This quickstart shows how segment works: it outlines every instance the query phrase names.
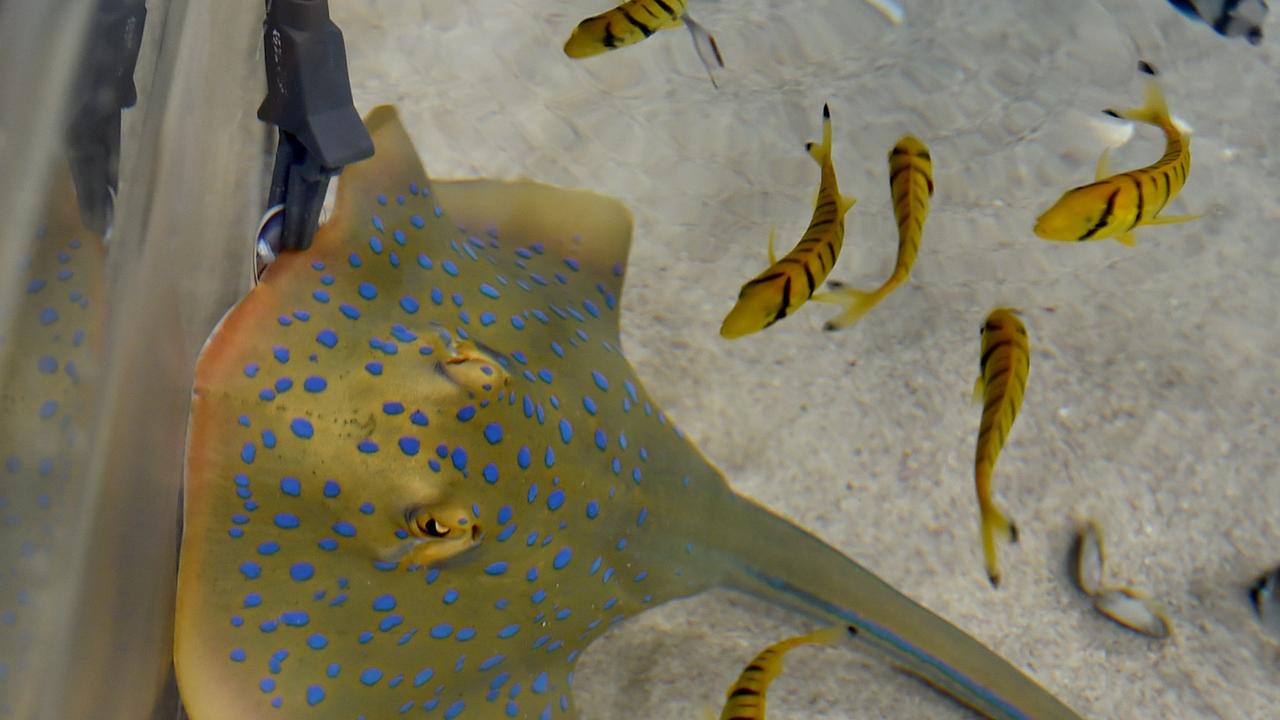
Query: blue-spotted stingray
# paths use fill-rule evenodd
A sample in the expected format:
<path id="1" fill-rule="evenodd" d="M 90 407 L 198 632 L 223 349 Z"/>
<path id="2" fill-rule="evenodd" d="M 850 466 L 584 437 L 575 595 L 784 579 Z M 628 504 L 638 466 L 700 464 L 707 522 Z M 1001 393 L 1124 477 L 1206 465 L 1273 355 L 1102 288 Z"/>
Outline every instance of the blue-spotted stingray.
<path id="1" fill-rule="evenodd" d="M 52 631 L 65 622 L 57 594 L 66 592 L 68 559 L 81 536 L 67 519 L 79 516 L 91 450 L 90 440 L 96 417 L 105 343 L 106 250 L 102 239 L 82 224 L 70 173 L 61 167 L 53 181 L 14 307 L 0 307 L 0 718 L 32 718 L 47 701 L 39 677 L 46 669 Z"/>
<path id="2" fill-rule="evenodd" d="M 818 622 L 850 626 L 853 639 L 886 653 L 891 662 L 994 718 L 1075 718 L 1079 716 L 990 650 L 800 528 L 739 495 L 650 399 L 620 349 L 618 313 L 631 230 L 630 214 L 619 203 L 593 194 L 522 182 L 430 183 L 394 108 L 380 107 L 367 120 L 377 152 L 342 174 L 334 213 L 306 252 L 282 255 L 214 330 L 198 361 L 188 439 L 175 649 L 181 695 L 193 720 L 288 718 L 574 718 L 572 687 L 579 653 L 606 629 L 645 609 L 718 586 L 735 588 L 803 612 Z"/>

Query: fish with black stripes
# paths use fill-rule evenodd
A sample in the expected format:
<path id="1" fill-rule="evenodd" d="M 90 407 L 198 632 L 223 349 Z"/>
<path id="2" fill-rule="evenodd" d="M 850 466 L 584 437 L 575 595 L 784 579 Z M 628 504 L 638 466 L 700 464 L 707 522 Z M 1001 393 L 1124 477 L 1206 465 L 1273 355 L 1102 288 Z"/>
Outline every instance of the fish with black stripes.
<path id="1" fill-rule="evenodd" d="M 1252 45 L 1259 46 L 1263 39 L 1262 25 L 1268 11 L 1267 3 L 1263 0 L 1169 0 L 1170 4 L 1185 16 L 1210 27 L 1217 33 L 1225 37 L 1242 37 Z"/>
<path id="2" fill-rule="evenodd" d="M 821 168 L 821 178 L 810 225 L 798 244 L 781 259 L 777 259 L 774 248 L 774 231 L 770 232 L 768 248 L 770 266 L 742 286 L 737 302 L 723 321 L 720 331 L 722 338 L 733 339 L 757 332 L 792 314 L 811 298 L 831 271 L 842 249 L 845 231 L 845 215 L 856 202 L 856 198 L 840 195 L 832 157 L 832 130 L 829 106 L 823 105 L 823 139 L 821 143 L 806 143 L 806 149 Z"/>
<path id="3" fill-rule="evenodd" d="M 632 45 L 662 30 L 673 29 L 682 25 L 689 30 L 695 49 L 713 84 L 718 87 L 711 66 L 724 67 L 723 59 L 714 37 L 687 13 L 688 0 L 630 0 L 613 9 L 586 19 L 577 25 L 564 45 L 564 52 L 569 58 L 579 59 L 591 57 Z"/>
<path id="4" fill-rule="evenodd" d="M 1146 167 L 1108 176 L 1108 151 L 1104 150 L 1098 161 L 1094 182 L 1068 191 L 1049 209 L 1038 218 L 1034 227 L 1035 234 L 1043 239 L 1061 241 L 1082 241 L 1112 238 L 1130 247 L 1135 244 L 1133 231 L 1137 226 L 1181 223 L 1197 219 L 1200 215 L 1164 215 L 1160 214 L 1186 183 L 1191 163 L 1190 134 L 1176 124 L 1170 114 L 1157 80 L 1155 68 L 1142 61 L 1138 69 L 1148 76 L 1145 103 L 1142 108 L 1104 111 L 1109 116 L 1157 126 L 1166 136 L 1166 151 L 1158 161 Z"/>
<path id="5" fill-rule="evenodd" d="M 844 305 L 844 311 L 824 324 L 824 330 L 833 331 L 851 326 L 898 287 L 907 281 L 918 254 L 925 221 L 934 187 L 930 152 L 924 144 L 912 135 L 905 135 L 892 148 L 888 157 L 891 193 L 898 230 L 899 246 L 895 268 L 889 278 L 875 291 L 865 291 L 845 286 L 836 280 L 829 283 L 832 291 L 815 295 L 813 300 Z"/>
<path id="6" fill-rule="evenodd" d="M 774 643 L 754 657 L 727 692 L 725 705 L 718 720 L 765 720 L 767 690 L 770 684 L 782 672 L 784 655 L 796 647 L 809 644 L 830 645 L 847 635 L 856 637 L 857 629 L 851 626 L 836 626 L 822 629 L 815 632 Z"/>
<path id="7" fill-rule="evenodd" d="M 1001 578 L 996 549 L 997 532 L 1016 544 L 1018 537 L 1017 526 L 995 504 L 990 490 L 996 462 L 1020 409 L 1029 372 L 1030 359 L 1029 338 L 1025 326 L 1012 309 L 998 307 L 989 314 L 981 329 L 981 351 L 978 377 L 974 387 L 974 398 L 984 402 L 975 454 L 975 483 L 981 518 L 981 538 L 987 574 L 992 586 L 998 586 Z"/>

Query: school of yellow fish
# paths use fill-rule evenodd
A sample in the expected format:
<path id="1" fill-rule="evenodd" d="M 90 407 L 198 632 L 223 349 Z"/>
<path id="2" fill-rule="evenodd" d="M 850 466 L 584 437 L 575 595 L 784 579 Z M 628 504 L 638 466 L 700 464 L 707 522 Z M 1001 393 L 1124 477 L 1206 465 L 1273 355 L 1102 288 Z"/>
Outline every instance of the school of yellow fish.
<path id="1" fill-rule="evenodd" d="M 824 104 L 821 143 L 805 146 L 820 168 L 819 187 L 809 227 L 794 248 L 779 260 L 775 255 L 773 231 L 768 240 L 768 268 L 746 282 L 720 328 L 721 337 L 733 339 L 760 332 L 798 311 L 808 300 L 842 306 L 841 312 L 826 322 L 823 329 L 832 331 L 851 327 L 907 280 L 918 256 L 934 187 L 932 157 L 924 142 L 907 133 L 893 146 L 888 155 L 890 195 L 898 230 L 898 254 L 893 272 L 878 288 L 865 292 L 833 279 L 827 292 L 818 291 L 838 261 L 845 237 L 845 215 L 857 201 L 840 193 L 832 156 L 831 112 Z M 1145 105 L 1132 109 L 1103 111 L 1109 116 L 1155 126 L 1166 135 L 1166 152 L 1150 166 L 1109 175 L 1107 149 L 1100 154 L 1093 182 L 1068 190 L 1035 221 L 1033 233 L 1044 240 L 1075 242 L 1112 238 L 1129 247 L 1135 244 L 1133 231 L 1139 226 L 1182 223 L 1200 216 L 1161 214 L 1186 183 L 1191 164 L 1190 135 L 1172 119 L 1153 67 L 1141 61 L 1138 70 L 1147 77 Z M 981 325 L 978 375 L 973 397 L 983 405 L 975 449 L 974 477 L 980 516 L 980 538 L 986 573 L 992 586 L 998 586 L 1001 576 L 996 547 L 998 537 L 1017 542 L 1018 528 L 993 502 L 992 483 L 996 461 L 1017 418 L 1028 378 L 1031 352 L 1027 329 L 1015 309 L 995 308 Z M 658 31 L 686 25 L 709 75 L 713 65 L 725 67 L 714 38 L 687 15 L 687 0 L 633 0 L 579 24 L 564 47 L 568 57 L 581 58 L 634 44 Z M 1129 628 L 1158 638 L 1169 635 L 1169 622 L 1153 602 L 1133 590 L 1103 586 L 1101 538 L 1095 524 L 1086 524 L 1077 543 L 1077 581 L 1085 592 L 1095 597 L 1098 610 Z M 832 642 L 844 629 L 829 628 L 771 645 L 753 659 L 730 689 L 721 718 L 764 718 L 767 686 L 781 671 L 782 656 L 797 645 Z M 871 3 L 896 25 L 902 21 L 902 10 L 896 3 Z"/>

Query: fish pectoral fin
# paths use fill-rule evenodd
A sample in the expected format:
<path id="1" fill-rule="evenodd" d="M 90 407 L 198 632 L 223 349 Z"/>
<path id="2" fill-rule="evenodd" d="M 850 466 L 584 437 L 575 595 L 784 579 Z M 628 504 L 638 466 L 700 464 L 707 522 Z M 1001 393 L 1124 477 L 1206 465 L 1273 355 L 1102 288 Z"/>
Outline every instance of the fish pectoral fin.
<path id="1" fill-rule="evenodd" d="M 1159 216 L 1143 223 L 1145 225 L 1175 224 L 1193 221 L 1202 218 L 1201 214 L 1184 214 L 1182 215 L 1177 215 Z"/>
<path id="2" fill-rule="evenodd" d="M 771 227 L 771 230 L 768 241 L 768 261 L 770 266 L 774 265 L 777 261 L 775 247 L 776 225 Z"/>
<path id="3" fill-rule="evenodd" d="M 857 199 L 852 196 L 846 196 L 842 195 L 840 198 L 840 205 L 839 210 L 842 215 L 850 209 L 857 203 Z"/>
<path id="4" fill-rule="evenodd" d="M 1115 238 L 1117 242 L 1128 247 L 1136 247 L 1135 235 L 1131 232 L 1127 232 L 1120 235 Z"/>
<path id="5" fill-rule="evenodd" d="M 1107 147 L 1102 152 L 1097 160 L 1095 172 L 1095 181 L 1099 181 L 1105 178 L 1109 175 L 1109 153 L 1111 148 Z"/>
<path id="6" fill-rule="evenodd" d="M 974 383 L 971 399 L 974 404 L 982 402 L 985 385 L 983 375 L 979 374 Z"/>

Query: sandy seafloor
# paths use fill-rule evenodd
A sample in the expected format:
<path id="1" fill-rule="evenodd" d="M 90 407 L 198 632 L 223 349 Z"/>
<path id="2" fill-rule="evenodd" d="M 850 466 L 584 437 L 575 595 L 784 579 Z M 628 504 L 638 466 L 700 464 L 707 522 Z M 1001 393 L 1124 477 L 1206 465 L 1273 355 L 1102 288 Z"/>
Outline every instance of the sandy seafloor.
<path id="1" fill-rule="evenodd" d="M 713 90 L 683 30 L 658 35 L 631 49 L 586 61 L 568 61 L 560 48 L 576 21 L 612 6 L 609 0 L 353 0 L 332 5 L 347 40 L 357 107 L 396 103 L 433 177 L 521 177 L 598 191 L 624 200 L 637 219 L 621 320 L 625 349 L 648 388 L 741 492 L 792 518 L 914 598 L 981 639 L 1087 716 L 1095 718 L 1269 718 L 1280 708 L 1280 647 L 1262 637 L 1245 598 L 1246 584 L 1280 559 L 1279 319 L 1280 48 L 1274 12 L 1262 47 L 1220 37 L 1158 0 L 905 0 L 907 23 L 896 28 L 859 0 L 692 0 L 690 12 L 717 37 L 727 64 Z M 849 215 L 846 247 L 832 276 L 870 286 L 888 275 L 896 250 L 884 155 L 899 136 L 912 131 L 932 148 L 937 188 L 913 279 L 853 329 L 834 335 L 820 330 L 832 307 L 813 304 L 763 333 L 730 344 L 716 333 L 742 282 L 762 269 L 771 224 L 786 249 L 808 224 L 818 172 L 801 145 L 818 137 L 821 105 L 830 101 L 841 189 L 861 200 Z M 724 591 L 665 606 L 618 627 L 590 648 L 580 665 L 574 698 L 586 719 L 693 717 L 717 704 L 742 665 L 763 646 L 806 628 L 797 617 Z M 1171 108 L 1195 133 L 1191 179 L 1169 212 L 1204 212 L 1198 223 L 1139 230 L 1137 249 L 1107 241 L 1074 245 L 1044 242 L 1030 233 L 1035 216 L 1067 188 L 1090 181 L 1100 149 L 1125 135 L 1097 111 L 1140 104 L 1139 54 L 1160 68 Z M 1035 347 L 1026 402 L 997 468 L 997 498 L 1022 527 L 1021 544 L 1001 547 L 1005 584 L 993 592 L 983 574 L 971 475 L 979 408 L 970 403 L 981 320 L 998 303 L 1022 308 Z M 915 682 L 845 649 L 795 650 L 770 694 L 770 718 L 965 718 L 967 711 Z M 1131 633 L 1098 616 L 1064 573 L 1074 517 L 1096 517 L 1107 534 L 1111 579 L 1154 594 L 1168 607 L 1176 637 L 1161 643 Z M 1159 131 L 1141 128 L 1113 157 L 1116 170 L 1146 165 L 1162 152 Z"/>

